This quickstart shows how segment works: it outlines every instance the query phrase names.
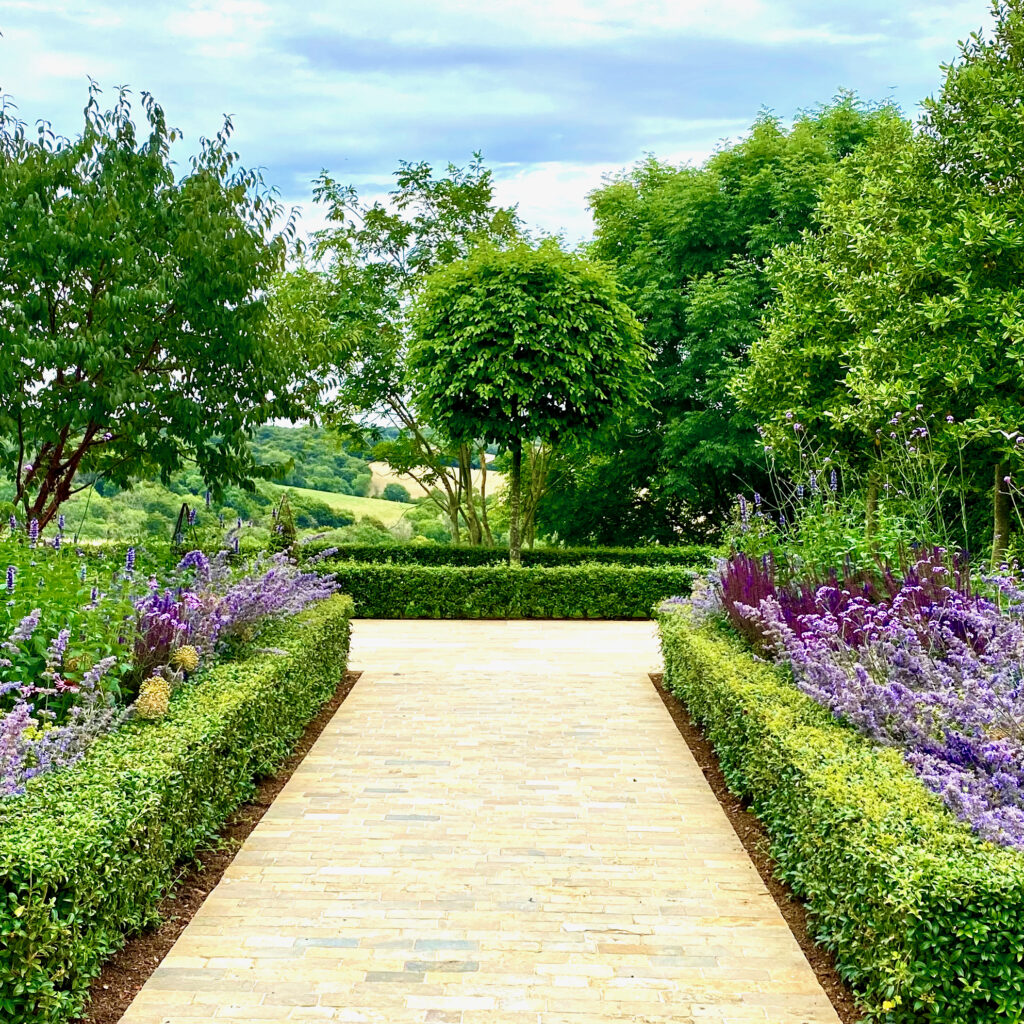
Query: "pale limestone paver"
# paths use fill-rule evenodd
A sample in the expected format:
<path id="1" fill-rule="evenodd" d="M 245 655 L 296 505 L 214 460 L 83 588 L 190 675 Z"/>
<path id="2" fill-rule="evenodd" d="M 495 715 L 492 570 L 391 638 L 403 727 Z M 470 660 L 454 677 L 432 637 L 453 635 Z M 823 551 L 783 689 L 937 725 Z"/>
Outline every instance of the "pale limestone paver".
<path id="1" fill-rule="evenodd" d="M 656 1024 L 837 1024 L 837 1017 L 648 679 L 660 662 L 650 623 L 357 621 L 352 661 L 363 677 L 123 1019 L 123 1024 L 250 1021 L 502 1024 L 600 1024 L 611 1021 Z"/>

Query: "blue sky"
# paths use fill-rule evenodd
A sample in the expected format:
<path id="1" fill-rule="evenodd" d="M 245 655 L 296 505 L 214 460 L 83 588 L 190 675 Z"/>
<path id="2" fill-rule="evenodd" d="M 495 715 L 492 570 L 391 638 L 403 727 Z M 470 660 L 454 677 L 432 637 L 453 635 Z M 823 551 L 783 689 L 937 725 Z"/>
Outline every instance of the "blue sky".
<path id="1" fill-rule="evenodd" d="M 894 98 L 909 112 L 940 83 L 939 64 L 955 57 L 957 40 L 990 23 L 988 0 L 476 0 L 197 0 L 170 4 L 161 0 L 4 0 L 0 10 L 0 88 L 14 98 L 24 119 L 49 118 L 64 135 L 77 131 L 90 75 L 109 91 L 121 83 L 153 92 L 187 140 L 176 155 L 184 164 L 189 143 L 216 131 L 225 112 L 235 118 L 235 143 L 246 165 L 260 165 L 288 203 L 301 205 L 306 230 L 321 222 L 310 200 L 311 180 L 322 167 L 371 195 L 385 191 L 398 159 L 464 163 L 477 148 L 496 172 L 502 201 L 518 203 L 528 224 L 577 240 L 590 232 L 585 196 L 608 173 L 628 166 L 650 151 L 665 159 L 700 161 L 724 138 L 740 136 L 763 106 L 787 118 L 847 87 L 870 99 Z"/>

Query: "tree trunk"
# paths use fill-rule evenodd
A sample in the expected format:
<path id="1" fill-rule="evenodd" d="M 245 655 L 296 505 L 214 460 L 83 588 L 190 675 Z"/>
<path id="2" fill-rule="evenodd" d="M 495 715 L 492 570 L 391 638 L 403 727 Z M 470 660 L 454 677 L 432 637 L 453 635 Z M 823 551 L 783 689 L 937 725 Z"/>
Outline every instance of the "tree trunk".
<path id="1" fill-rule="evenodd" d="M 464 497 L 464 512 L 471 546 L 482 546 L 484 538 L 482 525 L 475 504 L 475 499 L 471 465 L 472 457 L 469 447 L 464 444 L 459 446 L 459 468 L 461 483 L 461 491 Z"/>
<path id="2" fill-rule="evenodd" d="M 485 544 L 489 549 L 495 546 L 492 532 L 489 524 L 487 504 L 487 467 L 486 458 L 487 454 L 486 447 L 482 445 L 479 450 L 479 455 L 481 467 L 480 484 L 481 510 L 481 519 Z"/>
<path id="3" fill-rule="evenodd" d="M 877 530 L 877 508 L 880 488 L 877 477 L 873 473 L 868 480 L 865 507 L 865 531 L 867 540 L 871 540 L 875 537 Z"/>
<path id="4" fill-rule="evenodd" d="M 1010 526 L 1010 495 L 1008 486 L 1004 480 L 1006 473 L 1006 464 L 998 461 L 994 469 L 992 567 L 998 566 L 1003 560 L 1008 546 Z"/>
<path id="5" fill-rule="evenodd" d="M 517 567 L 521 565 L 521 547 L 520 524 L 521 502 L 522 466 L 522 440 L 517 437 L 512 444 L 511 455 L 510 506 L 510 526 L 509 537 L 510 551 L 509 555 L 510 565 Z"/>

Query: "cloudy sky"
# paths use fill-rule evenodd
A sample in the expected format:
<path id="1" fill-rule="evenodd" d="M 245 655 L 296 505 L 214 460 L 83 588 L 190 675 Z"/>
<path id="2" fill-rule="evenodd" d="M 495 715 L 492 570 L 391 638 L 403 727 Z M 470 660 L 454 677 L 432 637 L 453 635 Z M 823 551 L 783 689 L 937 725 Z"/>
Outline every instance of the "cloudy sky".
<path id="1" fill-rule="evenodd" d="M 243 163 L 261 166 L 287 202 L 302 205 L 305 228 L 317 226 L 317 212 L 310 202 L 311 180 L 323 167 L 369 194 L 384 192 L 399 159 L 463 163 L 479 148 L 498 174 L 502 201 L 517 202 L 527 223 L 577 239 L 590 234 L 585 195 L 608 172 L 628 166 L 649 151 L 667 159 L 701 161 L 723 138 L 739 136 L 763 106 L 787 118 L 847 87 L 870 99 L 894 98 L 909 112 L 940 84 L 939 64 L 955 57 L 957 40 L 990 23 L 987 0 L 383 0 L 4 0 L 0 5 L 0 89 L 14 98 L 24 119 L 48 118 L 63 135 L 76 132 L 90 75 L 109 91 L 121 84 L 152 92 L 187 138 L 179 160 L 200 135 L 216 132 L 223 114 L 232 114 Z"/>

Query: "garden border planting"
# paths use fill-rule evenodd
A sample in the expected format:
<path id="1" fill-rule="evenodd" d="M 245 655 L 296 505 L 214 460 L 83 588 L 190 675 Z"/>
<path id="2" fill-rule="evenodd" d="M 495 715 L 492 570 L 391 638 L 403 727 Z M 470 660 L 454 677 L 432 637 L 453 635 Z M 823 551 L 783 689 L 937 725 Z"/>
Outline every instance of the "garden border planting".
<path id="1" fill-rule="evenodd" d="M 312 556 L 328 550 L 335 552 L 326 559 L 332 562 L 385 563 L 430 566 L 455 566 L 470 567 L 508 564 L 509 549 L 426 544 L 362 545 L 340 545 L 332 548 L 321 542 L 302 546 L 299 550 L 303 556 Z M 598 547 L 592 548 L 571 548 L 547 547 L 522 550 L 521 555 L 523 567 L 552 567 L 573 566 L 593 563 L 645 567 L 677 566 L 698 568 L 708 565 L 716 550 L 708 546 L 688 545 L 684 546 L 654 546 L 639 548 Z"/>
<path id="2" fill-rule="evenodd" d="M 157 723 L 133 722 L 97 742 L 77 766 L 34 780 L 26 796 L 0 805 L 0 1016 L 13 1024 L 60 1024 L 80 1012 L 91 981 L 107 957 L 124 943 L 126 934 L 154 923 L 156 905 L 172 880 L 176 863 L 194 852 L 254 790 L 254 778 L 268 773 L 284 760 L 307 723 L 334 693 L 346 667 L 352 606 L 348 597 L 335 596 L 268 630 L 244 657 L 215 665 L 194 684 L 176 692 L 166 717 Z"/>
<path id="3" fill-rule="evenodd" d="M 694 571 L 679 567 L 628 567 L 609 565 L 588 565 L 553 568 L 512 568 L 507 565 L 468 567 L 343 563 L 319 563 L 332 572 L 341 590 L 354 598 L 356 618 L 575 619 L 647 619 L 656 605 L 669 596 L 689 593 Z"/>
<path id="4" fill-rule="evenodd" d="M 792 684 L 783 671 L 758 660 L 720 627 L 692 625 L 684 611 L 659 615 L 667 687 L 686 704 L 714 747 L 731 790 L 746 799 L 767 828 L 781 876 L 808 905 L 815 940 L 836 954 L 837 966 L 872 1015 L 891 1024 L 987 1024 L 1024 1018 L 1024 856 L 979 840 L 929 793 L 894 750 L 878 748 L 841 724 Z"/>

